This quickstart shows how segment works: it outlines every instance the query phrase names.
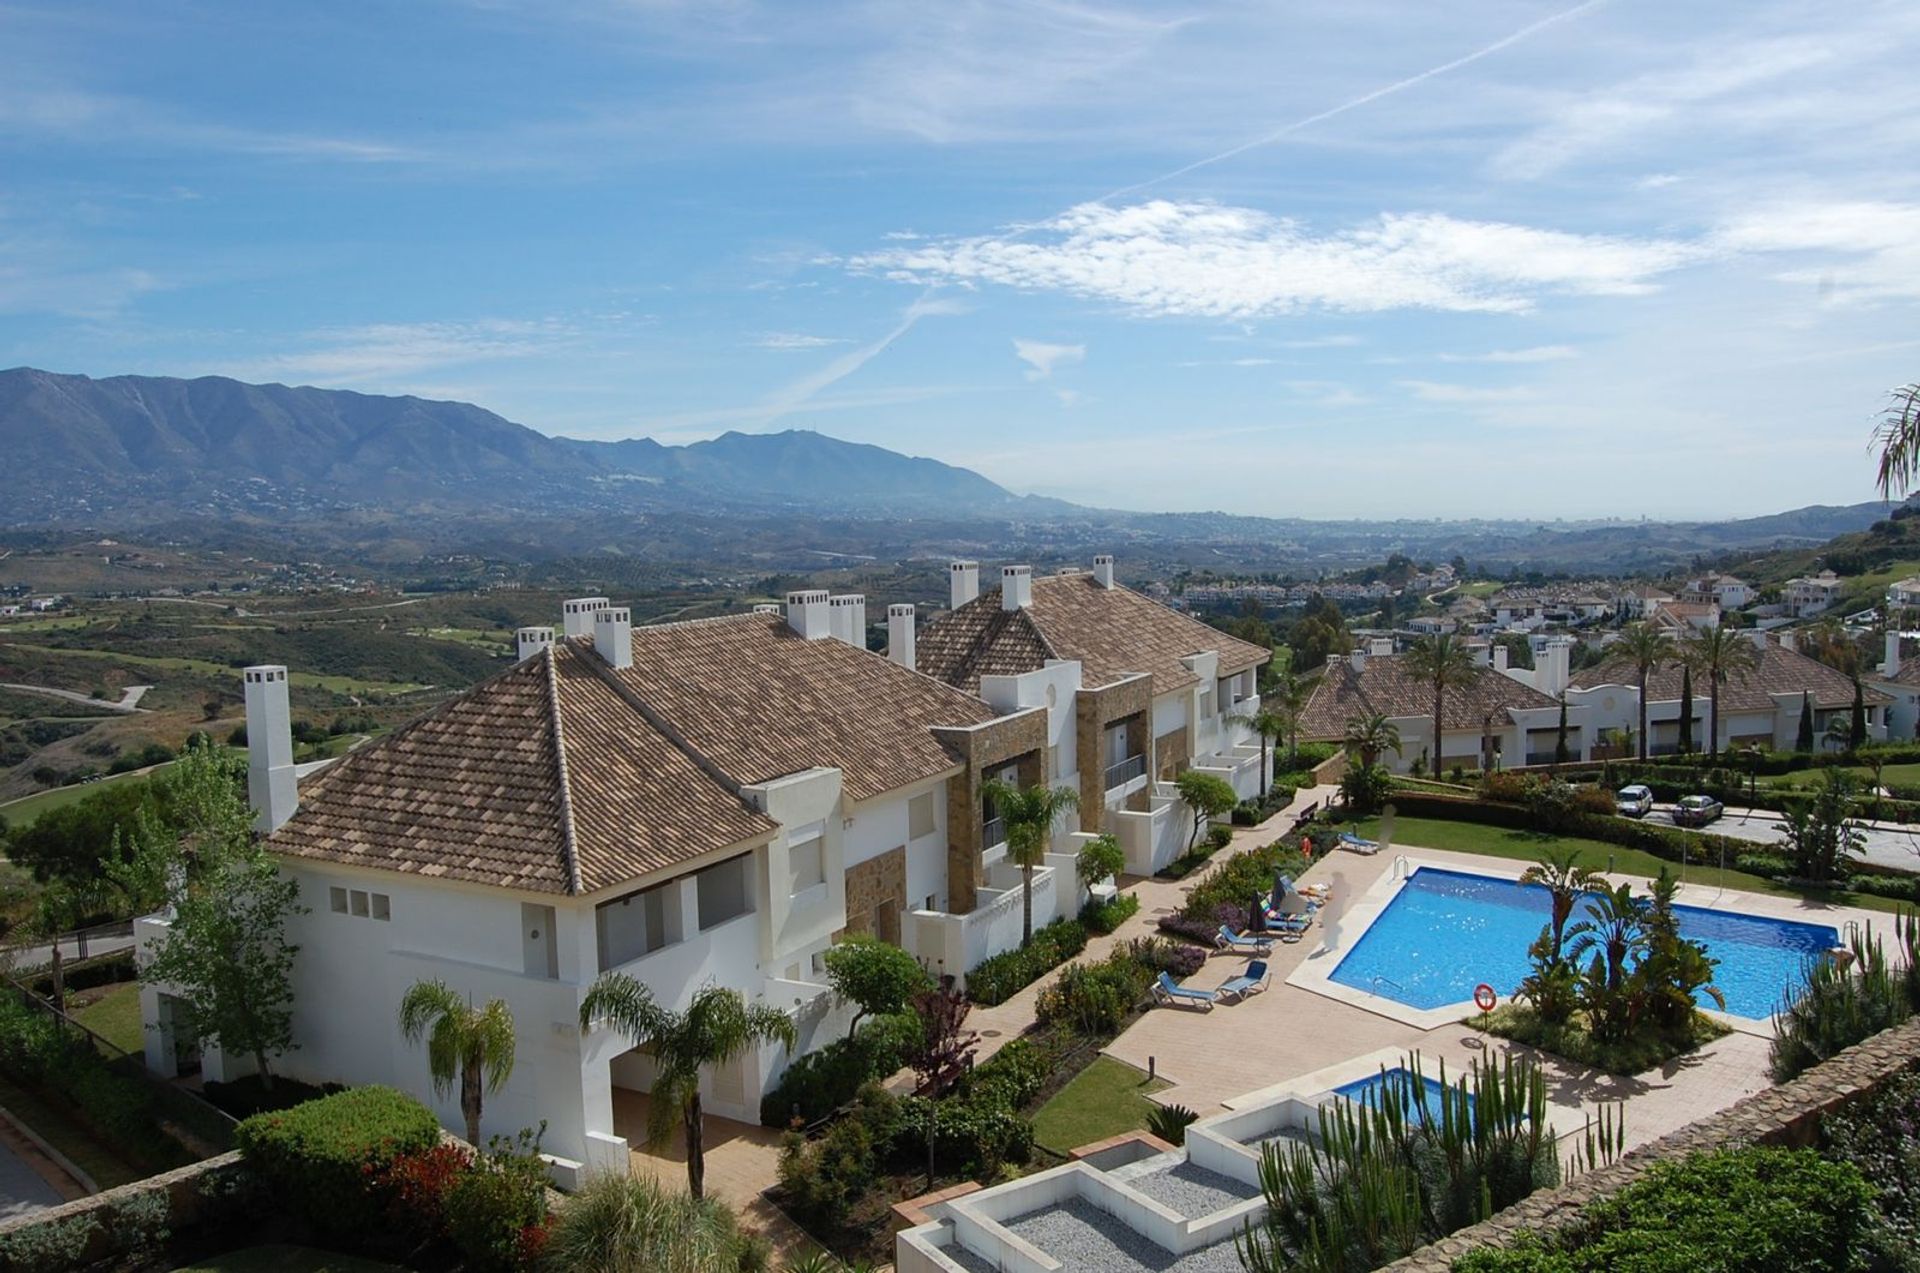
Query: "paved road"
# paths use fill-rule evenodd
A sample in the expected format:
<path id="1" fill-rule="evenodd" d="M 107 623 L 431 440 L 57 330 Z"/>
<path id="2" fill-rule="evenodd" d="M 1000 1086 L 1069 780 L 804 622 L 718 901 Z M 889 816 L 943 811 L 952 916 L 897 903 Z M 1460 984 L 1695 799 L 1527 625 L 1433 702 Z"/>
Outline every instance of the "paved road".
<path id="1" fill-rule="evenodd" d="M 64 1200 L 60 1193 L 16 1152 L 4 1139 L 0 1139 L 0 1223 L 60 1205 Z"/>
<path id="2" fill-rule="evenodd" d="M 24 684 L 0 683 L 0 689 L 8 689 L 59 698 L 94 707 L 129 713 L 145 711 L 138 706 L 139 701 L 152 686 L 146 685 L 128 687 L 119 701 L 112 701 L 94 698 L 86 694 L 57 688 Z"/>
<path id="3" fill-rule="evenodd" d="M 1862 824 L 1866 837 L 1866 844 L 1861 856 L 1875 865 L 1909 871 L 1920 871 L 1920 826 L 1868 822 Z M 1748 809 L 1729 806 L 1724 816 L 1707 827 L 1706 831 L 1771 847 L 1779 844 L 1783 838 L 1784 816 L 1773 811 Z M 1657 805 L 1649 820 L 1670 823 L 1673 805 Z"/>
<path id="4" fill-rule="evenodd" d="M 52 943 L 7 948 L 4 953 L 13 969 L 39 968 L 51 964 Z M 124 934 L 99 934 L 89 936 L 85 944 L 88 959 L 133 948 L 136 940 L 129 931 Z M 62 958 L 69 961 L 80 958 L 79 942 L 70 934 L 59 939 Z"/>

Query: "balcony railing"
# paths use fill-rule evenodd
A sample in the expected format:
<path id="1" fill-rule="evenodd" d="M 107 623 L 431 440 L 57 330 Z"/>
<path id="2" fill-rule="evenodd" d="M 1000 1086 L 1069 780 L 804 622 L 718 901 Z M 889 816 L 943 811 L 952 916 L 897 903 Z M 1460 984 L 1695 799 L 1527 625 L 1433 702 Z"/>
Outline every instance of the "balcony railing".
<path id="1" fill-rule="evenodd" d="M 983 821 L 982 849 L 992 849 L 1008 842 L 1005 818 L 996 817 Z"/>
<path id="2" fill-rule="evenodd" d="M 1146 758 L 1143 754 L 1130 757 L 1108 767 L 1105 771 L 1105 790 L 1113 790 L 1144 775 L 1146 771 Z"/>

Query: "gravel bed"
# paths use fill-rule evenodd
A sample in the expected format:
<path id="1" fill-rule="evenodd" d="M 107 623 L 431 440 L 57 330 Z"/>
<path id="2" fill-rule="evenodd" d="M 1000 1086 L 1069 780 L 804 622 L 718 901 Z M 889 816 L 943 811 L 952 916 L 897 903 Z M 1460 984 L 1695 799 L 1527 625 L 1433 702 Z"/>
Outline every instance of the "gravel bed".
<path id="1" fill-rule="evenodd" d="M 1127 1182 L 1135 1189 L 1189 1219 L 1198 1219 L 1260 1195 L 1257 1188 L 1215 1171 L 1184 1161 L 1171 1168 L 1142 1175 Z"/>
<path id="2" fill-rule="evenodd" d="M 1244 1273 L 1232 1239 L 1178 1258 L 1084 1200 L 1079 1198 L 1016 1218 L 1005 1227 L 1061 1263 L 1064 1273 Z"/>
<path id="3" fill-rule="evenodd" d="M 1305 1129 L 1288 1127 L 1275 1132 L 1258 1133 L 1241 1139 L 1240 1143 L 1256 1150 L 1269 1141 L 1277 1142 L 1283 1150 L 1289 1143 L 1310 1144 L 1314 1137 Z"/>

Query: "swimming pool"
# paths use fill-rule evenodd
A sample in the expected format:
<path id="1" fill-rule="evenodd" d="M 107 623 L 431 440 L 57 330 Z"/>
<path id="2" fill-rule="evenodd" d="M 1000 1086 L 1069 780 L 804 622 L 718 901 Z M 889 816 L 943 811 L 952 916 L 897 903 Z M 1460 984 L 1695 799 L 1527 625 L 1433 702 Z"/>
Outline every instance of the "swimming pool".
<path id="1" fill-rule="evenodd" d="M 1529 973 L 1527 949 L 1551 916 L 1547 889 L 1482 875 L 1424 866 L 1417 869 L 1329 977 L 1333 982 L 1425 1010 L 1469 1001 L 1477 983 L 1488 982 L 1505 999 Z M 1720 963 L 1714 974 L 1730 1014 L 1764 1020 L 1779 1006 L 1784 990 L 1799 983 L 1806 958 L 1839 945 L 1839 933 L 1830 926 L 1744 915 L 1689 906 L 1674 907 L 1682 935 L 1701 942 Z M 1570 926 L 1585 915 L 1585 904 L 1576 904 Z"/>
<path id="2" fill-rule="evenodd" d="M 1408 1098 L 1407 1120 L 1414 1125 L 1425 1123 L 1422 1107 L 1409 1088 L 1401 1087 L 1412 1075 L 1405 1067 L 1394 1067 L 1336 1087 L 1332 1093 L 1370 1108 L 1378 1108 L 1388 1094 L 1405 1091 Z M 1422 1075 L 1422 1083 L 1426 1092 L 1427 1107 L 1437 1118 L 1441 1112 L 1440 1102 L 1445 1096 L 1447 1088 L 1433 1077 Z M 1468 1118 L 1472 1119 L 1474 1097 L 1467 1095 Z"/>

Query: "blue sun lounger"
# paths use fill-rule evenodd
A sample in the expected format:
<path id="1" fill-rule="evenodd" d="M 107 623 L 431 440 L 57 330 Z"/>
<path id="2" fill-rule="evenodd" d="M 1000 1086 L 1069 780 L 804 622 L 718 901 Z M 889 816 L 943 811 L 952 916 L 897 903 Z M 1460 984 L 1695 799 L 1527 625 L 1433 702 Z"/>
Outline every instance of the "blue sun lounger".
<path id="1" fill-rule="evenodd" d="M 1251 961 L 1244 972 L 1222 984 L 1215 992 L 1217 996 L 1224 998 L 1231 995 L 1237 1000 L 1243 1001 L 1247 996 L 1265 989 L 1269 971 L 1267 963 L 1263 960 Z"/>
<path id="2" fill-rule="evenodd" d="M 1159 974 L 1154 989 L 1156 1000 L 1171 1005 L 1182 1003 L 1193 1005 L 1203 1005 L 1209 1011 L 1215 1004 L 1218 992 L 1184 987 L 1173 981 L 1169 973 L 1163 970 Z"/>
<path id="3" fill-rule="evenodd" d="M 1225 950 L 1234 950 L 1265 954 L 1271 950 L 1271 938 L 1255 934 L 1236 935 L 1223 923 L 1216 932 L 1215 943 L 1217 948 Z"/>

